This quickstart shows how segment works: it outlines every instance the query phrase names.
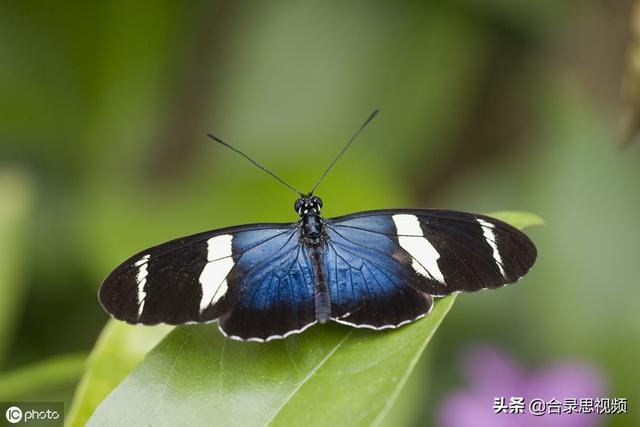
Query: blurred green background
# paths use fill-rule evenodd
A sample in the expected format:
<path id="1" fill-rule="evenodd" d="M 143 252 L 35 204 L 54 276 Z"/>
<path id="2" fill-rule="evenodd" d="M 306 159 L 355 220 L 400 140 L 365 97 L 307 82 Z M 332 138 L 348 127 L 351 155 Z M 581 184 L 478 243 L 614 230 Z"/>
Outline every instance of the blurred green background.
<path id="1" fill-rule="evenodd" d="M 539 248 L 539 262 L 524 282 L 500 291 L 460 297 L 431 345 L 423 413 L 415 417 L 422 424 L 432 424 L 441 398 L 462 384 L 457 361 L 471 342 L 490 342 L 534 369 L 557 360 L 584 360 L 599 369 L 609 384 L 609 397 L 629 397 L 631 415 L 607 418 L 605 425 L 640 426 L 638 361 L 640 357 L 640 275 L 637 262 L 640 251 L 640 157 L 636 146 L 621 151 L 617 131 L 621 108 L 620 86 L 626 63 L 631 1 L 576 1 L 443 0 L 420 2 L 353 1 L 349 2 L 179 2 L 71 1 L 63 3 L 3 1 L 0 11 L 0 400 L 64 400 L 68 408 L 86 358 L 107 318 L 95 296 L 102 279 L 116 265 L 137 250 L 183 235 L 244 222 L 294 221 L 294 195 L 245 161 L 204 137 L 209 130 L 250 153 L 296 187 L 307 190 L 363 119 L 376 107 L 382 112 L 319 188 L 327 216 L 383 207 L 437 207 L 482 212 L 510 209 L 532 211 L 542 216 L 548 224 L 528 231 Z"/>

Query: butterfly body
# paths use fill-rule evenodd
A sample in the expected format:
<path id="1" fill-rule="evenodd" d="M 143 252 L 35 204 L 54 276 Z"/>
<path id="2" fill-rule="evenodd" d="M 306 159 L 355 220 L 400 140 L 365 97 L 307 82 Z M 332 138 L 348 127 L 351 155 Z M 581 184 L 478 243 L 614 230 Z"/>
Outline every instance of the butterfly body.
<path id="1" fill-rule="evenodd" d="M 324 221 L 320 214 L 322 206 L 322 200 L 315 196 L 304 196 L 295 201 L 294 208 L 300 216 L 300 234 L 299 241 L 308 253 L 313 271 L 313 279 L 315 292 L 314 299 L 316 320 L 320 323 L 325 323 L 330 319 L 331 311 L 331 305 L 327 275 L 325 270 L 323 261 L 324 257 L 324 250 L 328 237 L 324 230 Z"/>

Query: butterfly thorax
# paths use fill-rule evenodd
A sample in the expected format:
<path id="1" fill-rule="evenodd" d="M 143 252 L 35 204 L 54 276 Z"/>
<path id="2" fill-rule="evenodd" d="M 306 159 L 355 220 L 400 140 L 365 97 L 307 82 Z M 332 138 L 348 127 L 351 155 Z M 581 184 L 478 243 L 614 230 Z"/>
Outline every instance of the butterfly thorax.
<path id="1" fill-rule="evenodd" d="M 324 234 L 323 225 L 323 219 L 318 215 L 306 215 L 300 218 L 301 233 L 301 237 L 304 243 L 314 245 L 320 244 L 322 242 Z"/>
<path id="2" fill-rule="evenodd" d="M 302 242 L 307 245 L 313 246 L 321 244 L 326 235 L 324 231 L 324 221 L 320 215 L 322 204 L 322 200 L 316 196 L 304 196 L 295 201 L 294 208 L 300 216 L 300 220 L 299 222 L 301 231 L 300 236 Z"/>

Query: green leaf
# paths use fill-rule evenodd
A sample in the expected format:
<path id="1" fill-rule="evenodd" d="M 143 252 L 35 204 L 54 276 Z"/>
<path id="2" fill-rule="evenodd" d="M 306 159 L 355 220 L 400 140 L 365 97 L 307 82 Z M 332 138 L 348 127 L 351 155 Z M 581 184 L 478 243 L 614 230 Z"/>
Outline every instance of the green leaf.
<path id="1" fill-rule="evenodd" d="M 73 402 L 65 420 L 67 426 L 84 426 L 97 406 L 131 371 L 143 358 L 145 354 L 159 342 L 171 330 L 170 326 L 163 325 L 151 327 L 132 326 L 121 322 L 110 320 L 103 330 L 91 354 L 86 362 L 86 370 L 77 388 Z"/>
<path id="2" fill-rule="evenodd" d="M 526 212 L 514 211 L 499 211 L 488 214 L 489 215 L 496 218 L 508 223 L 517 228 L 521 229 L 529 227 L 534 226 L 544 225 L 544 220 L 539 216 L 535 214 Z"/>
<path id="3" fill-rule="evenodd" d="M 176 328 L 98 408 L 89 425 L 143 424 L 148 425 L 265 425 L 271 423 L 285 425 L 341 425 L 348 419 L 354 426 L 382 421 L 392 406 L 428 341 L 450 308 L 455 298 L 449 297 L 439 301 L 428 318 L 395 331 L 375 332 L 334 325 L 313 328 L 303 334 L 268 343 L 244 343 L 225 339 L 214 325 L 201 325 Z"/>
<path id="4" fill-rule="evenodd" d="M 396 409 L 414 406 L 398 400 L 409 379 L 425 348 L 455 300 L 455 295 L 438 300 L 430 314 L 424 319 L 398 329 L 377 332 L 334 324 L 318 325 L 302 334 L 267 343 L 248 343 L 232 341 L 223 337 L 214 325 L 193 325 L 175 328 L 99 406 L 89 421 L 89 425 L 322 425 L 393 425 Z M 509 213 L 509 218 L 520 223 L 534 223 L 536 217 L 529 214 Z"/>

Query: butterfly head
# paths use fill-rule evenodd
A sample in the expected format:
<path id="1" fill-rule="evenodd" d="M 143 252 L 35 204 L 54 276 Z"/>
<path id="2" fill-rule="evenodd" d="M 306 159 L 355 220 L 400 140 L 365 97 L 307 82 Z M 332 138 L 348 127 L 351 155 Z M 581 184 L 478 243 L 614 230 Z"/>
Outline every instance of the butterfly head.
<path id="1" fill-rule="evenodd" d="M 296 200 L 294 207 L 295 211 L 301 216 L 312 215 L 319 215 L 321 211 L 323 203 L 321 199 L 316 196 L 311 195 L 307 196 L 304 196 Z"/>

